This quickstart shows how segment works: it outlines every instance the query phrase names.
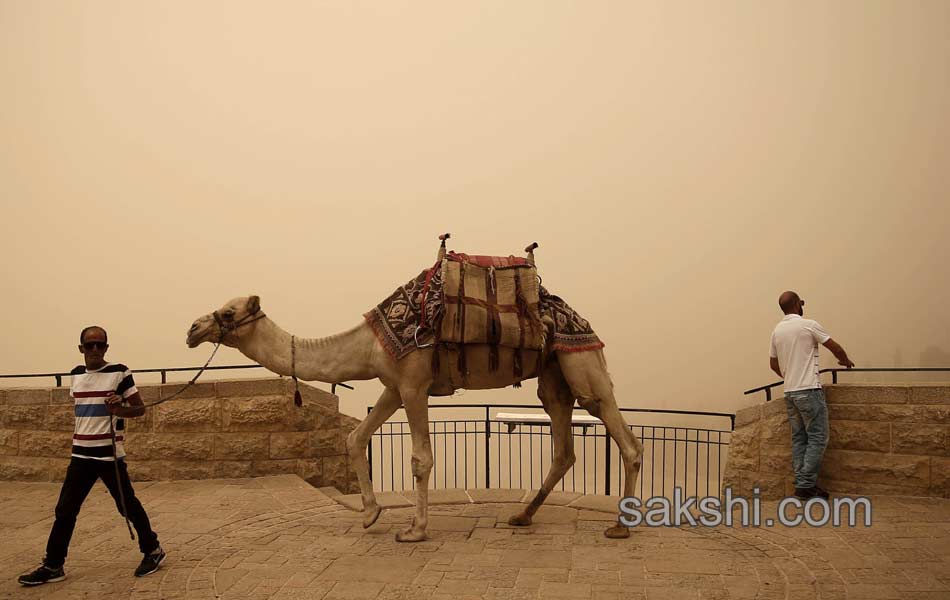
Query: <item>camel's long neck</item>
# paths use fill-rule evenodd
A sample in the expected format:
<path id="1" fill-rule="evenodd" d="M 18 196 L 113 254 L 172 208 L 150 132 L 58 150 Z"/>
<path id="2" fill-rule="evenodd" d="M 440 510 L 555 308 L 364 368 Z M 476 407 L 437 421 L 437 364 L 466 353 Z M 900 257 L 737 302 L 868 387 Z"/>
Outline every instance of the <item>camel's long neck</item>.
<path id="1" fill-rule="evenodd" d="M 292 364 L 291 334 L 283 330 L 267 317 L 254 324 L 253 333 L 238 346 L 241 352 L 270 370 L 281 375 L 296 375 L 300 380 L 336 383 L 352 380 L 363 380 L 375 377 L 372 369 L 371 358 L 375 338 L 370 328 L 364 323 L 345 332 L 324 338 L 295 338 Z"/>

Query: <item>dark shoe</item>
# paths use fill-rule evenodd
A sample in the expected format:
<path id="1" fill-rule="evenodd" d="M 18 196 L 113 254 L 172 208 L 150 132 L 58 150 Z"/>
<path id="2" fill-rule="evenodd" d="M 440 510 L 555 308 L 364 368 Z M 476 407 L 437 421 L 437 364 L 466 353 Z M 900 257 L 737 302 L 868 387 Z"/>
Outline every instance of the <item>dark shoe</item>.
<path id="1" fill-rule="evenodd" d="M 796 486 L 794 496 L 800 500 L 806 501 L 816 496 L 816 492 L 814 487 L 806 488 L 797 488 Z"/>
<path id="2" fill-rule="evenodd" d="M 31 573 L 19 576 L 17 582 L 24 586 L 35 586 L 51 582 L 57 582 L 65 579 L 65 573 L 62 567 L 55 569 L 50 568 L 45 565 L 42 565 Z"/>
<path id="3" fill-rule="evenodd" d="M 829 499 L 829 493 L 818 486 L 814 486 L 809 488 L 795 488 L 795 497 L 801 500 L 806 501 L 812 498 L 816 498 Z"/>
<path id="4" fill-rule="evenodd" d="M 161 563 L 165 558 L 166 554 L 163 550 L 159 549 L 157 553 L 149 554 L 144 556 L 140 564 L 136 569 L 134 573 L 135 577 L 142 577 L 151 574 L 158 570 Z"/>

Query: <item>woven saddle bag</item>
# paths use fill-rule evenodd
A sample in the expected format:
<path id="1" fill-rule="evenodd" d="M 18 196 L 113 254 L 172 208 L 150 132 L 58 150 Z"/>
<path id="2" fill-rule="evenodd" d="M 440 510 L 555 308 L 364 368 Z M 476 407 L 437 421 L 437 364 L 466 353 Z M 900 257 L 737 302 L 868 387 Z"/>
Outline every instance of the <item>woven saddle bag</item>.
<path id="1" fill-rule="evenodd" d="M 511 256 L 507 257 L 473 256 L 448 252 L 442 260 L 443 311 L 439 332 L 439 341 L 462 344 L 488 344 L 513 348 L 540 349 L 544 342 L 539 306 L 539 283 L 535 266 L 523 258 Z"/>

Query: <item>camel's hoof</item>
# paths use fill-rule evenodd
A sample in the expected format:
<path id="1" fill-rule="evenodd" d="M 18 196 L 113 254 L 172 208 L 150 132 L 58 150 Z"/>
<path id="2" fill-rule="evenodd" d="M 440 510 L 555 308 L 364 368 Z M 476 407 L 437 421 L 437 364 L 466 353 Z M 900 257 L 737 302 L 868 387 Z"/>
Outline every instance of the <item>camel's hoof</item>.
<path id="1" fill-rule="evenodd" d="M 408 529 L 401 531 L 396 534 L 395 539 L 398 542 L 419 542 L 425 540 L 427 536 L 424 530 L 415 529 L 410 527 Z"/>
<path id="2" fill-rule="evenodd" d="M 604 534 L 606 538 L 617 539 L 622 539 L 629 538 L 630 534 L 629 528 L 620 524 L 618 524 L 605 530 Z"/>
<path id="3" fill-rule="evenodd" d="M 514 526 L 529 526 L 532 522 L 532 517 L 524 513 L 522 513 L 511 516 L 508 521 L 508 524 Z"/>
<path id="4" fill-rule="evenodd" d="M 380 515 L 382 510 L 380 506 L 376 505 L 372 510 L 368 510 L 364 509 L 363 528 L 369 528 L 376 522 Z"/>

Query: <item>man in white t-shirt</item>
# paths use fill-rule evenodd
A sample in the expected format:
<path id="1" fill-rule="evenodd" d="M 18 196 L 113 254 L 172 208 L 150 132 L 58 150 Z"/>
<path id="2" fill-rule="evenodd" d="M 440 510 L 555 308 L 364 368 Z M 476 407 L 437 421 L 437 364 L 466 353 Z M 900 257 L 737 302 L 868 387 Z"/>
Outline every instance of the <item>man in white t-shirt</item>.
<path id="1" fill-rule="evenodd" d="M 828 442 L 829 432 L 827 407 L 819 376 L 819 345 L 823 345 L 833 353 L 841 366 L 852 368 L 854 364 L 840 345 L 836 343 L 820 324 L 813 320 L 803 318 L 804 301 L 795 292 L 785 291 L 778 300 L 785 316 L 772 332 L 770 348 L 770 368 L 784 379 L 784 390 L 791 431 L 793 468 L 795 476 L 795 496 L 801 499 L 816 497 L 828 498 L 828 493 L 817 485 L 821 460 Z"/>

